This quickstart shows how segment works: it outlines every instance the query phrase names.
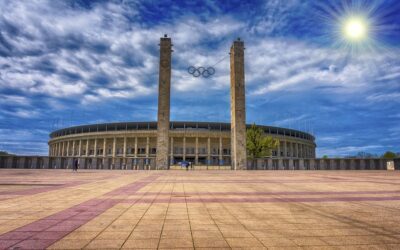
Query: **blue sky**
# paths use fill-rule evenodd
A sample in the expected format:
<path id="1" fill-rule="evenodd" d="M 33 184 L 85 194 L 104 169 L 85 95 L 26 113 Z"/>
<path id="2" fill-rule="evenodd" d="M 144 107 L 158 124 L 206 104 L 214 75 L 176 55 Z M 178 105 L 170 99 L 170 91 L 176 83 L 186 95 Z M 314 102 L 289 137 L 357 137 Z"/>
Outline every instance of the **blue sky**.
<path id="1" fill-rule="evenodd" d="M 211 66 L 228 55 L 230 44 L 238 37 L 245 41 L 247 122 L 286 127 L 307 131 L 316 135 L 317 155 L 342 156 L 353 155 L 361 151 L 380 154 L 387 150 L 400 152 L 400 42 L 400 3 L 393 1 L 305 1 L 301 0 L 227 1 L 144 1 L 136 0 L 114 1 L 16 1 L 0 0 L 0 149 L 19 154 L 47 154 L 47 143 L 49 131 L 68 126 L 103 122 L 155 120 L 157 109 L 158 39 L 166 33 L 172 37 L 174 46 L 172 79 L 171 120 L 204 121 L 230 121 L 229 98 L 229 60 L 226 58 L 216 65 L 216 74 L 208 79 L 191 77 L 186 71 L 188 65 Z M 339 24 L 349 13 L 364 14 L 369 23 L 370 30 L 368 42 L 347 44 L 338 30 Z"/>

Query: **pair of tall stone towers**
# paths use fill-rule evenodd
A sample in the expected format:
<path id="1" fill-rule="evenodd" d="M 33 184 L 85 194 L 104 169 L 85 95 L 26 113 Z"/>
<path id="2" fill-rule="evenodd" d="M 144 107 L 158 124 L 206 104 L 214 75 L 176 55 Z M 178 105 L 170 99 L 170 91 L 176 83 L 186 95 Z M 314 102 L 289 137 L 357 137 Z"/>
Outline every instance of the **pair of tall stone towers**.
<path id="1" fill-rule="evenodd" d="M 246 151 L 246 129 L 245 92 L 244 49 L 244 43 L 239 39 L 233 42 L 230 51 L 231 99 L 231 159 L 233 170 L 242 170 L 247 168 L 246 161 L 247 156 Z M 169 150 L 170 107 L 171 68 L 171 60 L 172 46 L 171 39 L 165 35 L 160 41 L 159 83 L 158 106 L 157 139 L 156 169 L 169 169 L 169 164 L 168 156 Z"/>

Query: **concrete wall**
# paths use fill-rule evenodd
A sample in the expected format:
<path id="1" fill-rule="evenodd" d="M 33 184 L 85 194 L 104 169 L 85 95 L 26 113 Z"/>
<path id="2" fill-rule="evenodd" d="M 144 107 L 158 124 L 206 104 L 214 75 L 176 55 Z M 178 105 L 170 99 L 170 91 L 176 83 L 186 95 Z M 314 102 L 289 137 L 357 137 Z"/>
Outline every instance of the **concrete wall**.
<path id="1" fill-rule="evenodd" d="M 254 164 L 250 159 L 248 165 L 248 169 L 261 170 L 386 170 L 386 160 L 378 158 L 374 159 L 340 159 L 342 158 L 334 159 L 317 159 L 310 158 L 298 159 L 294 159 L 275 158 L 271 159 L 256 159 Z M 400 171 L 400 159 L 395 159 L 395 168 Z"/>
<path id="2" fill-rule="evenodd" d="M 0 156 L 0 168 L 29 169 L 71 169 L 75 159 L 79 160 L 79 169 L 104 169 L 127 170 L 141 170 L 156 169 L 155 157 L 149 158 L 127 158 L 119 157 L 115 158 L 109 157 L 51 157 L 29 156 Z M 386 164 L 387 160 L 378 158 L 374 159 L 321 159 L 308 158 L 300 159 L 277 158 L 257 159 L 253 162 L 250 158 L 247 163 L 247 169 L 252 170 L 386 170 Z M 396 170 L 400 170 L 400 158 L 394 160 Z"/>

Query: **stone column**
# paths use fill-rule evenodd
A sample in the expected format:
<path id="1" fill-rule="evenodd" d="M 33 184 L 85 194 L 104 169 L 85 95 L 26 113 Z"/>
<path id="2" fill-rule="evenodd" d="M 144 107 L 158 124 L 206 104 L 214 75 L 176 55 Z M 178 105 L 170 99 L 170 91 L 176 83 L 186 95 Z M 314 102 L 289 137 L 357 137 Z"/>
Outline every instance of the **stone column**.
<path id="1" fill-rule="evenodd" d="M 303 158 L 302 152 L 303 152 L 302 148 L 302 144 L 299 143 L 298 145 L 299 151 L 298 156 L 299 158 Z"/>
<path id="2" fill-rule="evenodd" d="M 170 97 L 171 75 L 171 60 L 172 46 L 171 39 L 164 35 L 164 37 L 160 39 L 160 52 L 159 75 L 159 83 L 158 106 L 157 138 L 156 168 L 157 169 L 168 169 L 169 164 L 168 159 L 169 134 L 170 120 Z"/>
<path id="3" fill-rule="evenodd" d="M 222 141 L 222 137 L 219 137 L 219 165 L 222 165 L 223 161 L 223 150 Z"/>
<path id="4" fill-rule="evenodd" d="M 78 152 L 78 156 L 81 156 L 82 154 L 82 140 L 79 140 L 79 147 Z"/>
<path id="5" fill-rule="evenodd" d="M 67 141 L 66 155 L 67 156 L 69 156 L 69 153 L 70 141 Z"/>
<path id="6" fill-rule="evenodd" d="M 125 160 L 126 157 L 127 143 L 127 138 L 125 135 L 124 139 L 123 148 L 123 156 Z"/>
<path id="7" fill-rule="evenodd" d="M 73 140 L 72 147 L 72 156 L 75 156 L 75 140 Z"/>
<path id="8" fill-rule="evenodd" d="M 299 160 L 299 170 L 305 170 L 304 161 L 304 159 L 302 158 L 300 159 Z"/>
<path id="9" fill-rule="evenodd" d="M 150 138 L 148 137 L 146 137 L 146 150 L 145 148 L 146 152 L 146 157 L 149 157 L 150 151 L 149 150 L 150 142 Z"/>
<path id="10" fill-rule="evenodd" d="M 64 147 L 65 141 L 63 141 L 61 147 L 61 155 L 59 156 L 64 156 Z"/>
<path id="11" fill-rule="evenodd" d="M 310 170 L 315 170 L 315 159 L 310 159 L 309 163 L 310 161 L 309 165 L 310 164 L 309 168 L 310 166 Z"/>
<path id="12" fill-rule="evenodd" d="M 211 161 L 211 146 L 210 137 L 208 137 L 207 140 L 207 165 L 210 165 Z"/>
<path id="13" fill-rule="evenodd" d="M 199 164 L 198 161 L 198 137 L 196 137 L 195 140 L 195 164 L 198 165 Z"/>
<path id="14" fill-rule="evenodd" d="M 106 143 L 107 139 L 105 137 L 103 140 L 103 156 L 105 159 L 106 155 Z"/>
<path id="15" fill-rule="evenodd" d="M 122 169 L 126 169 L 127 167 L 127 160 L 126 156 L 127 156 L 126 152 L 127 148 L 127 138 L 128 137 L 124 136 L 123 148 L 123 152 Z"/>
<path id="16" fill-rule="evenodd" d="M 99 139 L 95 138 L 94 145 L 94 154 L 93 154 L 96 158 L 97 154 L 97 140 Z"/>
<path id="17" fill-rule="evenodd" d="M 134 158 L 137 158 L 138 146 L 138 137 L 135 137 L 134 148 Z"/>
<path id="18" fill-rule="evenodd" d="M 231 151 L 232 165 L 234 170 L 242 170 L 247 169 L 246 135 L 246 124 L 245 95 L 245 82 L 244 59 L 244 43 L 239 38 L 236 42 L 235 40 L 230 50 L 230 71 L 231 85 L 230 89 L 231 95 Z"/>
<path id="19" fill-rule="evenodd" d="M 183 161 L 187 160 L 186 159 L 186 138 L 184 135 L 183 140 Z"/>
<path id="20" fill-rule="evenodd" d="M 171 144 L 170 145 L 170 165 L 173 165 L 174 163 L 174 139 L 172 136 L 170 139 L 171 143 L 170 141 Z"/>
<path id="21" fill-rule="evenodd" d="M 117 138 L 115 136 L 113 139 L 112 157 L 112 164 L 113 164 L 111 168 L 115 168 L 114 167 L 113 165 L 115 164 L 116 150 L 116 142 Z"/>
<path id="22" fill-rule="evenodd" d="M 86 154 L 84 155 L 89 156 L 89 144 L 90 140 L 88 138 L 86 141 Z"/>

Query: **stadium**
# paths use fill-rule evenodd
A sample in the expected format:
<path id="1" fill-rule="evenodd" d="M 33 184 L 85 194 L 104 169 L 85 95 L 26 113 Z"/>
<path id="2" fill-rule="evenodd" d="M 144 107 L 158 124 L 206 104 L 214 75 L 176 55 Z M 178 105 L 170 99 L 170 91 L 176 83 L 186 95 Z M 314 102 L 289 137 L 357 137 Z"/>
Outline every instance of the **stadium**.
<path id="1" fill-rule="evenodd" d="M 66 157 L 67 167 L 71 165 L 74 158 L 78 158 L 82 165 L 98 169 L 169 169 L 181 161 L 190 162 L 196 166 L 229 166 L 233 169 L 247 169 L 248 165 L 247 159 L 246 136 L 247 127 L 246 122 L 245 85 L 244 58 L 244 43 L 239 38 L 233 42 L 230 50 L 231 102 L 231 123 L 205 122 L 170 122 L 171 63 L 172 49 L 173 44 L 168 36 L 164 35 L 160 40 L 158 111 L 157 121 L 151 122 L 129 122 L 85 125 L 61 129 L 51 133 L 49 143 L 49 157 Z M 279 147 L 271 153 L 272 157 L 287 158 L 315 158 L 315 138 L 310 134 L 295 130 L 268 126 L 260 126 L 265 134 L 279 140 Z M 188 73 L 193 73 L 193 77 L 210 77 L 216 71 L 211 67 L 199 67 L 189 66 Z M 60 161 L 57 165 L 64 166 Z M 209 72 L 204 76 L 205 71 Z"/>
<path id="2" fill-rule="evenodd" d="M 54 157 L 87 158 L 91 161 L 85 165 L 96 165 L 92 168 L 143 169 L 147 166 L 154 166 L 157 152 L 157 122 L 124 122 L 122 123 L 113 123 L 86 125 L 60 129 L 51 133 L 49 143 L 49 156 Z M 169 165 L 172 166 L 182 161 L 189 161 L 196 165 L 225 166 L 231 166 L 231 132 L 229 123 L 205 122 L 171 122 L 169 132 Z M 314 137 L 310 134 L 301 131 L 285 128 L 266 126 L 260 126 L 266 135 L 279 140 L 279 147 L 272 151 L 272 157 L 293 158 L 314 158 L 316 145 Z M 95 164 L 92 159 L 97 159 Z"/>

